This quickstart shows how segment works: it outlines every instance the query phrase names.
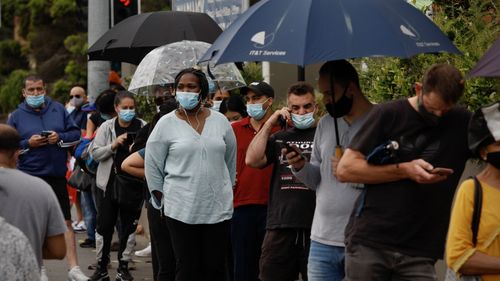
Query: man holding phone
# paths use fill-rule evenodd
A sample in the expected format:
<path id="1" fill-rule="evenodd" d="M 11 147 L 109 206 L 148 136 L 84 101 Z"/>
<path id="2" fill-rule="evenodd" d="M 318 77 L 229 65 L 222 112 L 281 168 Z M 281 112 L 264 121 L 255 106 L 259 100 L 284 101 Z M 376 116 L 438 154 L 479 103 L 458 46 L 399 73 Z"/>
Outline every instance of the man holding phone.
<path id="1" fill-rule="evenodd" d="M 415 83 L 416 96 L 379 105 L 368 116 L 369 123 L 362 127 L 340 160 L 337 171 L 339 181 L 365 183 L 365 189 L 363 195 L 359 197 L 355 210 L 346 229 L 346 281 L 366 280 L 407 280 L 432 281 L 436 280 L 434 265 L 436 260 L 442 258 L 449 219 L 450 209 L 456 187 L 470 153 L 467 144 L 467 127 L 470 114 L 466 109 L 456 106 L 464 90 L 464 80 L 459 70 L 449 64 L 438 64 L 430 67 L 425 73 L 421 83 Z M 389 140 L 396 140 L 399 145 L 397 156 L 399 163 L 384 165 L 369 164 L 365 158 L 375 147 Z"/>
<path id="2" fill-rule="evenodd" d="M 68 230 L 64 233 L 67 252 L 67 259 L 70 269 L 68 276 L 68 280 L 88 280 L 78 266 L 75 237 L 71 223 L 71 217 L 68 193 L 66 187 L 66 179 L 68 148 L 60 146 L 60 142 L 69 143 L 80 140 L 80 128 L 76 125 L 63 105 L 46 96 L 45 85 L 41 77 L 34 75 L 29 75 L 24 80 L 22 94 L 25 99 L 9 117 L 8 124 L 15 128 L 21 136 L 20 146 L 23 153 L 19 159 L 18 166 L 19 170 L 42 179 L 51 186 L 59 202 Z"/>
<path id="3" fill-rule="evenodd" d="M 294 151 L 301 154 L 303 158 L 310 158 L 316 126 L 314 115 L 318 107 L 315 101 L 314 89 L 309 83 L 299 82 L 290 86 L 288 93 L 288 106 L 275 112 L 264 124 L 261 129 L 253 139 L 248 148 L 245 161 L 250 167 L 262 169 L 274 164 L 270 189 L 267 216 L 266 234 L 264 238 L 260 260 L 260 280 L 264 281 L 297 280 L 300 272 L 303 280 L 307 280 L 307 259 L 309 251 L 311 225 L 315 206 L 315 194 L 313 190 L 309 189 L 292 174 L 290 167 L 284 155 L 284 151 Z M 293 124 L 295 127 L 272 134 L 272 129 L 279 124 L 281 119 Z"/>

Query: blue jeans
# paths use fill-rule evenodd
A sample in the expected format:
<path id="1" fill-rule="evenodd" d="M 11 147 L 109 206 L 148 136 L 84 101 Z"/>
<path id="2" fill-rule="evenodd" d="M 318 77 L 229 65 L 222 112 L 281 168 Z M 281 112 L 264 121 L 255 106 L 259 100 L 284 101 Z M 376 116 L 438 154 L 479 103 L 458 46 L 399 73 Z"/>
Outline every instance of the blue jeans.
<path id="1" fill-rule="evenodd" d="M 95 241 L 96 218 L 96 210 L 94 200 L 92 194 L 93 193 L 89 190 L 90 191 L 81 191 L 81 202 L 82 210 L 87 231 L 87 239 L 89 239 Z"/>
<path id="2" fill-rule="evenodd" d="M 315 241 L 311 241 L 309 254 L 308 267 L 308 281 L 342 281 L 345 275 L 344 266 L 344 247 L 332 246 L 320 243 Z"/>

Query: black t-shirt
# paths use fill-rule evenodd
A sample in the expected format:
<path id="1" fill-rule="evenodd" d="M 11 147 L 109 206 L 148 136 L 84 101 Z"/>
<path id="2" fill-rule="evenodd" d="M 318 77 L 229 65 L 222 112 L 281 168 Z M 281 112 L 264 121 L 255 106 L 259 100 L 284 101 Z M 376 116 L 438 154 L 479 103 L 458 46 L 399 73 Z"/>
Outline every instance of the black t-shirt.
<path id="1" fill-rule="evenodd" d="M 96 128 L 101 127 L 99 126 L 107 120 L 103 118 L 102 118 L 100 113 L 93 113 L 89 118 L 94 124 Z"/>
<path id="2" fill-rule="evenodd" d="M 434 127 L 427 125 L 422 117 L 410 104 L 408 100 L 398 100 L 377 106 L 371 111 L 365 124 L 351 142 L 350 148 L 367 155 L 377 146 L 389 140 L 397 141 L 400 147 L 398 153 L 399 163 L 421 158 L 430 163 L 435 167 L 451 168 L 455 171 L 447 180 L 434 184 L 419 184 L 409 179 L 400 181 L 380 184 L 367 184 L 364 195 L 359 198 L 346 230 L 347 244 L 351 241 L 378 248 L 388 248 L 408 255 L 435 258 L 441 258 L 444 251 L 444 244 L 448 226 L 451 205 L 454 193 L 466 162 L 470 155 L 467 145 L 467 126 L 470 114 L 466 109 L 455 107 L 443 116 L 439 125 Z"/>
<path id="3" fill-rule="evenodd" d="M 311 227 L 315 206 L 315 192 L 309 189 L 293 175 L 285 157 L 281 155 L 281 145 L 275 141 L 280 139 L 285 143 L 297 145 L 302 150 L 305 157 L 309 160 L 311 155 L 315 130 L 315 128 L 303 130 L 292 128 L 285 131 L 281 131 L 274 134 L 269 138 L 266 147 L 266 157 L 269 165 L 274 164 L 271 183 L 267 217 L 267 229 L 292 228 L 309 228 Z"/>
<path id="4" fill-rule="evenodd" d="M 115 156 L 114 162 L 116 169 L 117 173 L 126 173 L 121 171 L 121 166 L 122 162 L 130 155 L 129 146 L 133 143 L 127 143 L 124 145 L 118 146 Z M 129 126 L 125 128 L 119 125 L 118 119 L 116 119 L 115 124 L 115 132 L 117 137 L 125 133 L 137 133 L 141 129 L 142 123 L 138 118 L 134 118 Z"/>

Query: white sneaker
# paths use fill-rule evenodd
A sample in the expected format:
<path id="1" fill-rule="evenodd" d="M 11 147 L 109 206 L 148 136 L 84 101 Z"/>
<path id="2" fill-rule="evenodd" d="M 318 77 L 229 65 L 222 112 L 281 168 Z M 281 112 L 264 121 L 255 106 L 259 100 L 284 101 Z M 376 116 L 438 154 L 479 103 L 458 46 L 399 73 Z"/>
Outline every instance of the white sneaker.
<path id="1" fill-rule="evenodd" d="M 90 278 L 85 275 L 81 270 L 79 266 L 74 266 L 68 273 L 68 280 L 73 281 L 90 281 Z"/>
<path id="2" fill-rule="evenodd" d="M 147 247 L 141 250 L 134 252 L 135 256 L 142 257 L 151 257 L 151 243 L 149 243 Z"/>
<path id="3" fill-rule="evenodd" d="M 86 226 L 84 221 L 81 221 L 79 222 L 74 226 L 73 227 L 74 232 L 80 233 L 82 232 L 86 232 Z"/>
<path id="4" fill-rule="evenodd" d="M 45 266 L 42 265 L 41 267 L 41 271 L 40 274 L 41 278 L 40 281 L 48 281 L 47 271 L 46 270 Z"/>

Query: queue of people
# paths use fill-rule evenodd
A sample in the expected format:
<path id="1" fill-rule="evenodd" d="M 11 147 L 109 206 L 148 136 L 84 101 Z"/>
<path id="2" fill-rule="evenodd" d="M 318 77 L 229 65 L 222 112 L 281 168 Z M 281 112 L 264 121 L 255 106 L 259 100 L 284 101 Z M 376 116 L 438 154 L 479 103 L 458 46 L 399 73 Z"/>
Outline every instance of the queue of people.
<path id="1" fill-rule="evenodd" d="M 44 258 L 68 258 L 70 280 L 109 280 L 111 237 L 116 226 L 119 239 L 117 280 L 134 280 L 129 268 L 141 206 L 136 208 L 122 202 L 136 200 L 122 190 L 133 181 L 137 189 L 146 190 L 145 201 L 151 239 L 153 279 L 185 281 L 200 280 L 271 281 L 282 280 L 437 280 L 434 264 L 443 256 L 446 245 L 447 278 L 476 277 L 482 280 L 500 280 L 500 213 L 498 207 L 500 195 L 500 102 L 483 107 L 473 114 L 457 104 L 464 91 L 464 78 L 456 68 L 447 64 L 436 64 L 426 70 L 421 81 L 415 83 L 415 97 L 373 105 L 362 92 L 357 72 L 347 60 L 329 61 L 320 68 L 318 86 L 327 115 L 317 116 L 320 106 L 313 85 L 301 81 L 289 86 L 285 107 L 272 111 L 276 104 L 274 88 L 265 82 L 253 82 L 239 90 L 241 95 L 211 87 L 203 71 L 190 67 L 176 75 L 173 87 L 154 95 L 158 111 L 150 125 L 138 117 L 134 95 L 126 91 L 106 90 L 98 97 L 92 114 L 86 119 L 84 88 L 77 86 L 71 90 L 67 108 L 45 96 L 44 80 L 37 76 L 26 77 L 23 91 L 25 100 L 9 119 L 8 126 L 1 124 L 0 173 L 33 184 L 44 199 L 40 206 L 19 205 L 0 208 L 0 220 L 10 233 L 17 233 L 10 225 L 21 230 L 30 242 L 41 270 Z M 67 155 L 81 135 L 88 141 L 85 157 L 78 164 L 91 175 L 94 183 L 89 191 L 82 192 L 82 208 L 88 231 L 85 243 L 96 246 L 96 264 L 93 276 L 85 277 L 78 265 L 65 179 Z M 454 194 L 467 159 L 477 156 L 487 164 L 475 179 L 465 180 Z M 20 209 L 19 214 L 37 212 L 41 222 L 34 225 L 11 215 L 9 209 Z M 382 162 L 373 158 L 380 151 L 388 155 Z M 11 202 L 27 195 L 13 193 Z M 388 153 L 387 142 L 398 144 Z M 52 224 L 49 232 L 39 230 Z"/>

